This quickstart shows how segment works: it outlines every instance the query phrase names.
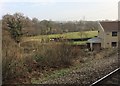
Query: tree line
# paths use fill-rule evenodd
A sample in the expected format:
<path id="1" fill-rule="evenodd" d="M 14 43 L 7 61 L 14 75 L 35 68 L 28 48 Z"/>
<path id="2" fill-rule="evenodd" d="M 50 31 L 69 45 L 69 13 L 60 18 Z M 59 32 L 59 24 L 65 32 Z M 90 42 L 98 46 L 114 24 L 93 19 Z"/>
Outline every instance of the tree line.
<path id="1" fill-rule="evenodd" d="M 95 21 L 82 21 L 84 20 L 76 21 L 72 21 L 62 22 L 58 21 L 46 20 L 42 20 L 40 21 L 39 19 L 35 18 L 30 19 L 29 17 L 24 15 L 25 14 L 20 13 L 16 13 L 12 15 L 11 14 L 7 14 L 2 17 L 2 29 L 8 30 L 11 34 L 12 38 L 14 38 L 15 41 L 18 42 L 20 41 L 20 37 L 23 36 L 30 36 L 41 35 L 56 34 L 60 34 L 70 32 L 86 31 L 94 30 L 97 30 L 99 26 L 97 22 Z"/>

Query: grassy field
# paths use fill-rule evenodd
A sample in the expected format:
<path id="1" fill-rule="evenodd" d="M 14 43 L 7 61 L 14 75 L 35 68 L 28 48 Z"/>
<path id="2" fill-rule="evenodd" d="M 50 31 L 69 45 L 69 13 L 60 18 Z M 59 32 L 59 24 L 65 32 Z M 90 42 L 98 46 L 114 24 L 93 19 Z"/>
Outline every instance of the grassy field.
<path id="1" fill-rule="evenodd" d="M 71 45 L 83 45 L 87 43 L 87 41 L 79 41 L 75 42 L 72 42 Z"/>
<path id="2" fill-rule="evenodd" d="M 25 37 L 24 36 L 23 41 L 38 41 L 49 40 L 51 38 L 57 38 L 62 37 L 66 39 L 70 39 L 81 38 L 91 38 L 98 35 L 98 32 L 96 31 L 85 31 L 81 32 L 71 32 L 62 34 L 58 34 L 46 35 L 42 35 L 30 37 Z M 81 42 L 75 42 L 72 44 L 78 44 L 85 43 L 85 41 Z"/>

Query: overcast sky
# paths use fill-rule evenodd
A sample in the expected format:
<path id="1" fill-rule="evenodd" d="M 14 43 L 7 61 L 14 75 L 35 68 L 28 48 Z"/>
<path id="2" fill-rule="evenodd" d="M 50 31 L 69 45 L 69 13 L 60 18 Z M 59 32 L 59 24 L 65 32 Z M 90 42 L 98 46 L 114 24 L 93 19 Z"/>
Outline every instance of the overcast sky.
<path id="1" fill-rule="evenodd" d="M 80 20 L 85 18 L 85 20 L 106 20 L 104 19 L 113 20 L 117 20 L 118 18 L 118 1 L 120 0 L 1 0 L 0 3 L 0 10 L 1 10 L 0 14 L 0 18 L 5 14 L 9 13 L 12 14 L 16 12 L 20 12 L 31 18 L 35 17 L 39 19 L 40 20 L 46 19 L 49 20 L 49 19 L 57 21 L 67 21 L 76 20 Z"/>

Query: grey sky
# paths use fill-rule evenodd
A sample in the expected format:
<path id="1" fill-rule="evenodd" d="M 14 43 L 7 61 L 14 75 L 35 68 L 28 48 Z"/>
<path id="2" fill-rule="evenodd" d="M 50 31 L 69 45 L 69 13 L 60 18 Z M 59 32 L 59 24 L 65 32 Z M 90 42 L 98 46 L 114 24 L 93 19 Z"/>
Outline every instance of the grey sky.
<path id="1" fill-rule="evenodd" d="M 118 1 L 120 0 L 73 0 L 39 0 L 17 0 L 5 0 L 0 2 L 0 9 L 2 12 L 0 13 L 0 17 L 5 14 L 8 13 L 12 14 L 16 12 L 20 12 L 25 14 L 25 15 L 30 17 L 31 18 L 36 17 L 40 19 L 41 20 L 46 19 L 50 20 L 49 19 L 60 21 L 78 20 L 80 20 L 84 18 L 84 16 L 86 20 L 103 20 L 107 19 L 112 20 L 117 20 L 118 18 Z"/>

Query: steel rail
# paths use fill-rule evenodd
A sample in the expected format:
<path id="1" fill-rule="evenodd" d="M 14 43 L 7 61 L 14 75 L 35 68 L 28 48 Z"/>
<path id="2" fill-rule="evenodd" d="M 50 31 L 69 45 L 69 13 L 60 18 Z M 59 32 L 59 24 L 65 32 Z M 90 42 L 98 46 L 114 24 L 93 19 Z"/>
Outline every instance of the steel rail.
<path id="1" fill-rule="evenodd" d="M 120 70 L 120 67 L 116 69 L 103 77 L 99 79 L 90 85 L 90 86 L 94 86 L 98 84 L 109 77 L 115 73 Z"/>

